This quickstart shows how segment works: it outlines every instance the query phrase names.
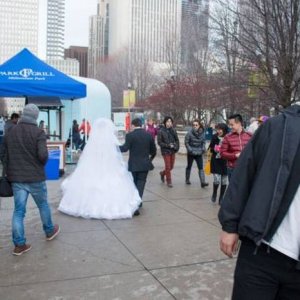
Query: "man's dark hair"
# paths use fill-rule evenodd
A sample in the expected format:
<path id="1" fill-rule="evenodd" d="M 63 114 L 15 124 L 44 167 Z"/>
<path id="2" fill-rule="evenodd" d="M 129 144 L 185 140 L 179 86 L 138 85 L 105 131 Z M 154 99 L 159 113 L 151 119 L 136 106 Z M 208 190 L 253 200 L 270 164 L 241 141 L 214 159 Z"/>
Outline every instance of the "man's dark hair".
<path id="1" fill-rule="evenodd" d="M 174 123 L 173 118 L 169 116 L 165 116 L 164 121 L 163 119 L 163 124 L 166 126 L 167 121 L 169 120 L 173 121 L 171 122 Z"/>
<path id="2" fill-rule="evenodd" d="M 142 122 L 141 119 L 137 118 L 136 118 L 132 120 L 131 124 L 136 127 L 141 127 L 142 126 Z"/>
<path id="3" fill-rule="evenodd" d="M 243 119 L 241 115 L 239 114 L 234 114 L 230 116 L 229 115 L 228 120 L 234 119 L 236 123 L 237 122 L 238 122 L 242 124 L 243 126 Z"/>
<path id="4" fill-rule="evenodd" d="M 19 114 L 15 113 L 12 113 L 10 118 L 11 120 L 16 119 L 20 118 L 19 117 Z"/>

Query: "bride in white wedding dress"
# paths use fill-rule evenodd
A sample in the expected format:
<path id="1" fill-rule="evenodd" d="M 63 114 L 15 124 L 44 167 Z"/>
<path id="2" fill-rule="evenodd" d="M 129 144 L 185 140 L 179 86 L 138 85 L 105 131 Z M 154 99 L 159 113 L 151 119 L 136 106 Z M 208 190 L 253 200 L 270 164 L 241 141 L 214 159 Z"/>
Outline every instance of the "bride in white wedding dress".
<path id="1" fill-rule="evenodd" d="M 62 212 L 74 216 L 79 216 L 85 218 L 108 219 L 112 219 L 131 218 L 141 202 L 138 192 L 134 184 L 131 173 L 127 170 L 127 166 L 119 149 L 119 143 L 116 134 L 117 130 L 111 120 L 101 118 L 96 120 L 93 125 L 88 142 L 82 153 L 77 166 L 73 173 L 63 181 L 62 186 L 63 196 L 58 209 Z"/>

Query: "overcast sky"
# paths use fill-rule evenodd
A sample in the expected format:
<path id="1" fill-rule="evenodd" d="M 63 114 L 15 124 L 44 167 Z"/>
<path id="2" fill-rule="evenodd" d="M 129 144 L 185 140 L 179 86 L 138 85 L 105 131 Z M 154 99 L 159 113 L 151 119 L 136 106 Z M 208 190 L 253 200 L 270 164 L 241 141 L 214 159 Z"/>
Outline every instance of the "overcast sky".
<path id="1" fill-rule="evenodd" d="M 65 0 L 66 5 L 65 20 L 65 48 L 69 47 L 70 45 L 79 46 L 88 46 L 88 32 L 89 16 L 96 14 L 97 10 L 97 0 Z M 39 0 L 40 9 L 39 32 L 39 55 L 41 58 L 45 58 L 46 44 L 46 22 L 47 0 Z"/>

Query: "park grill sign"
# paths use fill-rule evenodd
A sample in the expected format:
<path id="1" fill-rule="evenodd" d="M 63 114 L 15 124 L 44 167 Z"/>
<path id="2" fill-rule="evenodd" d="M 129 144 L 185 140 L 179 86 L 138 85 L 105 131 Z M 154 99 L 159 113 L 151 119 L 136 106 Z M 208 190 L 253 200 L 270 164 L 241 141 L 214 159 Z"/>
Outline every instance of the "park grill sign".
<path id="1" fill-rule="evenodd" d="M 54 77 L 55 75 L 53 72 L 41 71 L 34 70 L 29 68 L 24 68 L 18 71 L 0 71 L 0 76 L 7 77 L 11 80 L 45 80 L 47 76 L 48 77 Z"/>

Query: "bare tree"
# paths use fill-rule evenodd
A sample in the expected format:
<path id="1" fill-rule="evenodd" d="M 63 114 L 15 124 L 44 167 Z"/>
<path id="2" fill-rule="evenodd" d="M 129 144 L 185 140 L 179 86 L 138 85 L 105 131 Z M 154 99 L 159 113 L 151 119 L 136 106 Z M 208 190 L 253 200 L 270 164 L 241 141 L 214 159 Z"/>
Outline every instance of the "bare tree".
<path id="1" fill-rule="evenodd" d="M 250 77 L 255 72 L 259 78 L 258 82 L 251 84 L 256 84 L 257 88 L 261 90 L 264 100 L 270 101 L 275 108 L 279 106 L 286 107 L 297 101 L 300 79 L 300 57 L 299 44 L 300 24 L 299 20 L 300 14 L 300 5 L 299 0 L 242 0 L 238 1 L 238 5 L 234 7 L 230 1 L 219 0 L 218 2 L 225 7 L 231 16 L 234 24 L 236 24 L 236 30 L 232 30 L 231 24 L 225 24 L 222 26 L 232 41 L 237 44 L 236 51 L 236 56 L 238 60 L 246 63 Z M 216 15 L 212 17 L 215 23 L 220 25 L 222 20 Z"/>

